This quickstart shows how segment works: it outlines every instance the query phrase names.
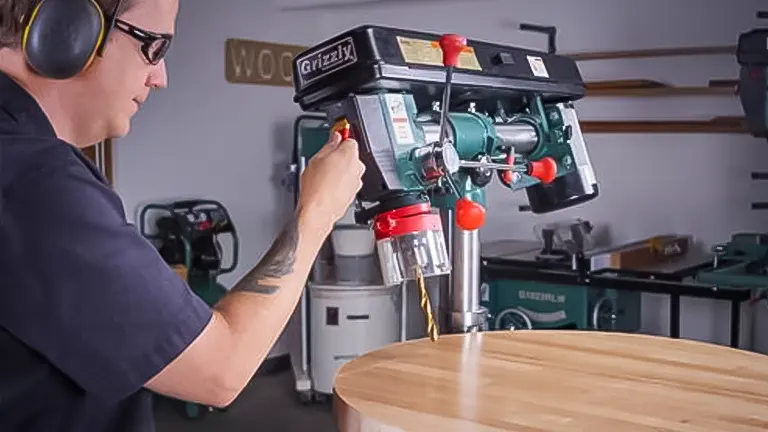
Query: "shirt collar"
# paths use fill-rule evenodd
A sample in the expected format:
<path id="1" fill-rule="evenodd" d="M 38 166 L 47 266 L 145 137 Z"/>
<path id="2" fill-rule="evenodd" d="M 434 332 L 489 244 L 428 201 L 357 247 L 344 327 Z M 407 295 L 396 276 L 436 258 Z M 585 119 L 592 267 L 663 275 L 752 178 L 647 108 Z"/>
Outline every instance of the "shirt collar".
<path id="1" fill-rule="evenodd" d="M 8 75 L 0 71 L 0 129 L 4 129 L 2 124 L 12 123 L 17 131 L 19 127 L 25 133 L 41 136 L 56 138 L 56 134 L 52 124 L 36 100 L 22 87 Z"/>

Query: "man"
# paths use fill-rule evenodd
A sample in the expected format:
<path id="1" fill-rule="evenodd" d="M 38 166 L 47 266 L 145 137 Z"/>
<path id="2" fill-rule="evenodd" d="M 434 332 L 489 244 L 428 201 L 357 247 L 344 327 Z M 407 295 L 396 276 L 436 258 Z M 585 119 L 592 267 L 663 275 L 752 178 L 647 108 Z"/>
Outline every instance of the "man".
<path id="1" fill-rule="evenodd" d="M 150 392 L 222 408 L 234 400 L 269 352 L 295 308 L 313 260 L 335 221 L 342 217 L 360 187 L 363 170 L 354 141 L 342 141 L 336 133 L 303 173 L 298 209 L 259 263 L 213 309 L 202 303 L 126 220 L 122 203 L 78 149 L 129 132 L 130 119 L 152 90 L 167 86 L 163 56 L 173 33 L 179 0 L 124 0 L 104 49 L 86 70 L 68 80 L 46 79 L 32 71 L 19 48 L 26 18 L 33 12 L 35 0 L 0 0 L 0 177 L 2 184 L 0 223 L 0 431 L 43 432 L 153 431 Z M 97 0 L 105 14 L 114 14 L 118 0 Z"/>

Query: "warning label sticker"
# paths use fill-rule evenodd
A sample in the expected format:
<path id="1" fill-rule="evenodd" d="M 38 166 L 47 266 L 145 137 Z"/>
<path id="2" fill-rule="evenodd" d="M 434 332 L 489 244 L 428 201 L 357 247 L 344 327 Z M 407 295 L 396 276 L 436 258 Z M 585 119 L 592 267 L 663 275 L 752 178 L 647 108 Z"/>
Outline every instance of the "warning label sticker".
<path id="1" fill-rule="evenodd" d="M 392 94 L 390 93 L 385 96 L 386 103 L 390 116 L 392 126 L 397 144 L 402 145 L 411 145 L 415 143 L 415 140 L 411 126 L 410 120 L 408 116 L 404 97 L 400 94 Z"/>
<path id="2" fill-rule="evenodd" d="M 405 62 L 412 64 L 419 64 L 443 67 L 443 54 L 439 42 L 419 39 L 409 38 L 397 36 L 397 41 Z M 463 49 L 458 58 L 457 68 L 480 71 L 482 68 L 474 50 L 470 45 Z"/>
<path id="3" fill-rule="evenodd" d="M 533 56 L 527 56 L 527 59 L 531 68 L 533 74 L 538 77 L 542 77 L 549 78 L 549 75 L 545 63 L 541 57 Z"/>

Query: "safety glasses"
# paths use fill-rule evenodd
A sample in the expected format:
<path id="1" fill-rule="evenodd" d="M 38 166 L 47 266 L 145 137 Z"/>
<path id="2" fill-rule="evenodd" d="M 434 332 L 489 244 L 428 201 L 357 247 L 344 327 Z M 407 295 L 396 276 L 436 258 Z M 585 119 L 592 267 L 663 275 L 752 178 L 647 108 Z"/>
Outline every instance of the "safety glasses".
<path id="1" fill-rule="evenodd" d="M 123 0 L 118 0 L 115 5 L 114 9 L 108 17 L 110 32 L 114 27 L 141 43 L 141 52 L 146 60 L 152 65 L 156 65 L 163 59 L 167 52 L 173 37 L 171 34 L 159 33 L 153 32 L 139 27 L 118 18 L 117 17 Z M 106 43 L 103 43 L 99 50 L 99 55 L 101 55 Z"/>
<path id="2" fill-rule="evenodd" d="M 141 28 L 120 19 L 115 19 L 114 23 L 114 27 L 133 38 L 141 43 L 141 51 L 146 60 L 153 65 L 158 64 L 164 57 L 167 52 L 173 38 L 173 35 L 152 32 Z"/>

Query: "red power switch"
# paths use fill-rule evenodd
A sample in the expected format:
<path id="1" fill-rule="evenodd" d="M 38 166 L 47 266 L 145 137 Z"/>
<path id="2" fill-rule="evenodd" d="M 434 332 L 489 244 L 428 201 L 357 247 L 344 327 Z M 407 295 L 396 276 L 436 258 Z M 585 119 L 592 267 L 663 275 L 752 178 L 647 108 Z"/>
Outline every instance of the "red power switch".
<path id="1" fill-rule="evenodd" d="M 485 219 L 485 209 L 478 203 L 474 202 L 464 196 L 456 202 L 456 221 L 458 226 L 462 229 L 468 231 L 476 230 L 483 226 Z"/>
<path id="2" fill-rule="evenodd" d="M 443 63 L 445 67 L 455 67 L 458 63 L 459 56 L 467 45 L 467 38 L 454 34 L 446 34 L 441 37 L 439 42 L 443 55 Z"/>
<path id="3" fill-rule="evenodd" d="M 536 161 L 529 162 L 528 174 L 533 177 L 538 179 L 545 184 L 551 183 L 556 177 L 557 173 L 557 164 L 551 157 L 546 157 Z"/>

